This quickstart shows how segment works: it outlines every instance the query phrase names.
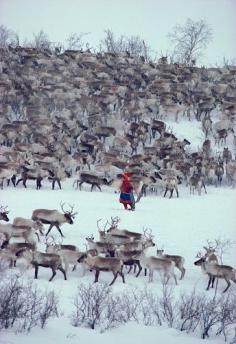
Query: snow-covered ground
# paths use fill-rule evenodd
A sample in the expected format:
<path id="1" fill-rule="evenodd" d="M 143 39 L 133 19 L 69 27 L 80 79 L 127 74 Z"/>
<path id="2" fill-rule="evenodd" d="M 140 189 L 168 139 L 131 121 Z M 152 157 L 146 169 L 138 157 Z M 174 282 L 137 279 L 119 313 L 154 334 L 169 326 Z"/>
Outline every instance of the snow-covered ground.
<path id="1" fill-rule="evenodd" d="M 73 225 L 62 225 L 62 231 L 65 236 L 63 243 L 77 244 L 81 250 L 85 250 L 85 236 L 92 234 L 98 239 L 97 224 L 98 219 L 108 220 L 113 216 L 121 217 L 119 227 L 142 232 L 143 228 L 151 228 L 157 248 L 164 248 L 167 253 L 181 255 L 185 257 L 186 274 L 184 279 L 178 282 L 178 286 L 174 286 L 174 281 L 170 281 L 176 294 L 194 289 L 208 295 L 213 295 L 214 291 L 205 291 L 207 283 L 207 277 L 201 273 L 200 268 L 193 265 L 197 252 L 202 249 L 207 240 L 222 239 L 234 240 L 236 232 L 236 219 L 235 210 L 236 192 L 230 187 L 207 187 L 207 193 L 201 196 L 189 194 L 189 190 L 184 186 L 180 186 L 180 198 L 165 199 L 161 196 L 149 196 L 143 199 L 137 204 L 135 212 L 124 211 L 118 200 L 119 196 L 107 187 L 103 187 L 103 192 L 95 191 L 90 193 L 88 185 L 83 186 L 83 191 L 79 191 L 72 188 L 73 180 L 69 179 L 63 183 L 63 190 L 50 190 L 50 185 L 44 185 L 43 189 L 39 191 L 35 190 L 35 185 L 30 183 L 26 190 L 22 188 L 7 188 L 1 192 L 1 204 L 7 205 L 10 210 L 9 216 L 11 221 L 17 216 L 21 216 L 30 218 L 33 210 L 37 208 L 60 209 L 60 201 L 73 204 L 78 214 Z M 75 294 L 79 284 L 83 283 L 88 284 L 93 282 L 95 274 L 88 272 L 82 278 L 80 269 L 68 273 L 68 281 L 64 281 L 62 275 L 59 271 L 52 283 L 47 282 L 51 275 L 51 271 L 40 267 L 37 284 L 42 288 L 55 290 L 60 298 L 60 307 L 63 311 L 64 315 L 56 319 L 50 320 L 45 330 L 34 329 L 28 334 L 15 334 L 11 331 L 5 332 L 0 332 L 0 344 L 15 344 L 42 343 L 47 344 L 56 343 L 93 343 L 96 335 L 96 341 L 100 343 L 134 343 L 138 344 L 147 341 L 151 344 L 159 342 L 173 344 L 183 343 L 189 344 L 200 343 L 201 339 L 195 334 L 185 334 L 173 329 L 162 327 L 146 327 L 131 323 L 121 327 L 101 333 L 83 328 L 76 328 L 71 325 L 68 316 L 71 312 L 72 304 L 72 298 Z M 154 275 L 154 280 L 151 284 L 143 274 L 137 278 L 131 274 L 126 276 L 126 285 L 118 277 L 112 288 L 114 292 L 124 291 L 134 287 L 141 288 L 146 285 L 157 292 L 161 290 L 161 283 L 159 275 Z M 235 245 L 233 245 L 224 256 L 224 263 L 236 267 Z M 100 274 L 100 281 L 111 281 L 113 275 L 104 272 Z M 31 268 L 21 277 L 33 281 L 34 270 Z M 205 343 L 224 343 L 222 338 L 205 339 Z M 218 293 L 222 293 L 225 286 L 225 281 L 219 281 Z M 60 235 L 55 228 L 50 232 L 59 239 Z M 149 254 L 155 254 L 156 247 L 149 250 Z M 236 284 L 229 287 L 236 292 Z M 44 250 L 43 243 L 39 249 Z M 17 271 L 16 267 L 13 271 Z"/>

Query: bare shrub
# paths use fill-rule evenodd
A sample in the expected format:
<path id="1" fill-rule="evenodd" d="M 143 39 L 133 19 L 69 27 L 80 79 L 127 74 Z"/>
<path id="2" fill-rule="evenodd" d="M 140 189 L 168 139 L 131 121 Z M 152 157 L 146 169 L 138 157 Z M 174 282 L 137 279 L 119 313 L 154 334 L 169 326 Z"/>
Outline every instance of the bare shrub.
<path id="1" fill-rule="evenodd" d="M 44 292 L 39 290 L 37 286 L 30 283 L 24 285 L 19 276 L 13 276 L 9 278 L 5 278 L 0 285 L 0 329 L 6 328 L 5 329 L 14 327 L 15 330 L 21 332 L 25 331 L 29 332 L 33 327 L 38 326 L 45 327 L 49 317 L 58 316 L 58 300 L 54 292 Z"/>
<path id="2" fill-rule="evenodd" d="M 176 306 L 173 294 L 173 287 L 167 285 L 167 284 L 163 279 L 162 284 L 162 295 L 159 300 L 159 304 L 161 311 L 163 321 L 170 327 L 173 327 L 175 318 L 176 318 Z"/>
<path id="3" fill-rule="evenodd" d="M 202 296 L 196 294 L 195 288 L 191 293 L 190 295 L 182 294 L 178 302 L 178 315 L 177 327 L 180 331 L 193 332 L 195 331 L 199 324 L 201 316 L 201 308 L 200 306 L 202 302 Z"/>
<path id="4" fill-rule="evenodd" d="M 107 284 L 99 283 L 90 285 L 87 286 L 83 284 L 79 286 L 77 295 L 75 297 L 73 302 L 75 309 L 71 316 L 72 326 L 85 326 L 95 330 L 95 326 L 100 325 L 104 318 L 104 312 L 108 296 L 110 294 L 110 290 Z"/>
<path id="5" fill-rule="evenodd" d="M 159 299 L 156 294 L 155 296 L 151 291 L 146 288 L 145 288 L 141 295 L 140 294 L 142 302 L 139 301 L 141 322 L 146 326 L 153 326 L 158 325 L 162 326 L 163 322 L 159 301 Z"/>
<path id="6" fill-rule="evenodd" d="M 219 321 L 218 328 L 216 331 L 216 335 L 223 335 L 226 342 L 229 337 L 233 337 L 233 331 L 234 329 L 236 335 L 236 326 L 235 328 L 236 320 L 236 310 L 235 306 L 236 302 L 236 296 L 230 293 L 220 299 L 218 310 Z M 234 341 L 235 339 L 235 334 L 234 336 Z"/>
<path id="7" fill-rule="evenodd" d="M 202 299 L 200 303 L 200 308 L 201 314 L 200 321 L 201 337 L 204 339 L 210 336 L 209 332 L 213 331 L 216 326 L 219 322 L 219 314 L 218 309 L 220 301 L 220 300 L 215 298 L 211 299 L 203 298 Z"/>
<path id="8" fill-rule="evenodd" d="M 141 38 L 138 36 L 133 36 L 127 37 L 129 36 L 122 35 L 117 38 L 115 36 L 113 31 L 109 29 L 105 30 L 105 38 L 100 43 L 100 50 L 106 52 L 119 54 L 120 53 L 125 53 L 125 52 L 129 54 L 133 57 L 143 57 L 144 61 L 148 61 L 151 60 L 151 49 L 149 45 Z"/>
<path id="9" fill-rule="evenodd" d="M 235 295 L 228 293 L 224 298 L 214 296 L 210 298 L 197 293 L 195 289 L 189 294 L 182 293 L 177 301 L 175 298 L 172 287 L 163 282 L 162 285 L 162 292 L 160 296 L 146 287 L 141 290 L 134 289 L 122 293 L 118 295 L 114 295 L 111 288 L 106 284 L 101 283 L 93 285 L 82 285 L 78 288 L 78 292 L 74 299 L 74 303 L 75 309 L 71 317 L 72 324 L 75 326 L 85 326 L 93 329 L 97 327 L 103 332 L 113 327 L 117 327 L 130 321 L 134 321 L 147 326 L 157 326 L 166 325 L 188 333 L 192 332 L 199 333 L 203 339 L 210 336 L 223 335 L 224 339 L 227 340 L 234 337 L 233 330 L 236 323 Z"/>

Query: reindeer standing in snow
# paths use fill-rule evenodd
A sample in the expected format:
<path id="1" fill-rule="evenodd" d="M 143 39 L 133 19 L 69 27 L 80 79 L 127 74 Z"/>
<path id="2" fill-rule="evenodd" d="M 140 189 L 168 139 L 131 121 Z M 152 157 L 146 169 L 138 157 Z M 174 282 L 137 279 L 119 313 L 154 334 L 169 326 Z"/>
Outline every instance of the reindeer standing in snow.
<path id="1" fill-rule="evenodd" d="M 73 213 L 74 206 L 70 206 L 70 211 L 66 211 L 64 208 L 64 203 L 61 203 L 60 205 L 63 212 L 64 213 L 60 213 L 58 210 L 38 209 L 34 210 L 32 214 L 32 220 L 36 221 L 38 220 L 42 222 L 44 224 L 48 224 L 50 225 L 46 235 L 46 237 L 54 226 L 55 226 L 61 235 L 61 237 L 65 237 L 64 236 L 61 231 L 60 226 L 65 223 L 73 224 L 73 219 L 74 219 L 77 212 Z"/>

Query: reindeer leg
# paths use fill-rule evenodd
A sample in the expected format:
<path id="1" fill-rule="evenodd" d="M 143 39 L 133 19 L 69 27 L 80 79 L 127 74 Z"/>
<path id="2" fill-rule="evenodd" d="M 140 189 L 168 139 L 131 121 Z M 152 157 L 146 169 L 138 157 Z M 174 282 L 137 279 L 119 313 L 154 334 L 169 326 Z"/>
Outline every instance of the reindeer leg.
<path id="1" fill-rule="evenodd" d="M 51 267 L 53 273 L 50 279 L 48 280 L 51 281 L 52 281 L 53 277 L 54 278 L 56 274 L 55 268 L 53 267 Z"/>
<path id="2" fill-rule="evenodd" d="M 216 278 L 215 275 L 212 279 L 212 286 L 210 287 L 214 288 L 214 283 Z"/>
<path id="3" fill-rule="evenodd" d="M 60 189 L 62 189 L 60 180 L 58 178 L 57 182 Z"/>
<path id="4" fill-rule="evenodd" d="M 114 283 L 117 278 L 118 274 L 118 272 L 115 273 L 113 272 L 114 277 L 112 281 L 109 285 L 110 286 Z"/>
<path id="5" fill-rule="evenodd" d="M 38 242 L 40 242 L 40 238 L 38 233 L 36 231 L 35 234 L 37 236 Z"/>
<path id="6" fill-rule="evenodd" d="M 62 233 L 60 228 L 58 224 L 56 224 L 56 227 L 59 232 L 62 238 L 63 237 L 64 237 L 63 233 Z"/>
<path id="7" fill-rule="evenodd" d="M 209 279 L 207 289 L 205 290 L 209 290 L 212 279 L 212 277 L 213 276 L 209 275 Z"/>
<path id="8" fill-rule="evenodd" d="M 125 280 L 123 272 L 118 272 L 118 273 L 122 278 L 122 282 L 125 283 Z"/>
<path id="9" fill-rule="evenodd" d="M 181 271 L 181 275 L 180 279 L 182 280 L 184 278 L 185 272 L 186 271 L 184 267 L 178 269 Z"/>
<path id="10" fill-rule="evenodd" d="M 98 279 L 100 272 L 99 270 L 96 270 L 95 274 L 95 278 L 94 283 L 98 282 Z"/>
<path id="11" fill-rule="evenodd" d="M 16 186 L 24 179 L 21 178 L 17 180 L 16 185 Z"/>
<path id="12" fill-rule="evenodd" d="M 229 280 L 225 278 L 226 284 L 227 282 L 227 286 L 226 289 L 222 292 L 225 293 L 227 291 L 231 284 Z"/>
<path id="13" fill-rule="evenodd" d="M 51 230 L 54 225 L 55 224 L 51 223 L 47 232 L 46 235 L 47 236 Z"/>
<path id="14" fill-rule="evenodd" d="M 168 190 L 166 187 L 165 191 L 164 196 L 165 197 Z"/>
<path id="15" fill-rule="evenodd" d="M 128 275 L 130 273 L 133 266 L 134 265 L 130 265 L 128 272 Z"/>
<path id="16" fill-rule="evenodd" d="M 175 191 L 176 189 L 177 199 L 179 197 L 178 188 L 176 186 Z"/>
<path id="17" fill-rule="evenodd" d="M 138 277 L 142 270 L 142 267 L 139 261 L 138 260 L 137 264 L 139 268 L 139 270 L 136 276 L 137 277 Z"/>
<path id="18" fill-rule="evenodd" d="M 100 185 L 99 184 L 95 184 L 100 191 L 101 192 L 102 191 Z"/>
<path id="19" fill-rule="evenodd" d="M 55 186 L 55 179 L 53 179 L 52 184 L 52 190 L 54 190 Z"/>
<path id="20" fill-rule="evenodd" d="M 64 270 L 61 266 L 57 268 L 59 269 L 57 270 L 59 270 L 63 273 L 65 281 L 66 280 L 67 280 L 66 272 L 65 269 Z"/>
<path id="21" fill-rule="evenodd" d="M 24 178 L 23 181 L 23 185 L 26 189 L 27 188 L 26 184 L 27 178 Z"/>
<path id="22" fill-rule="evenodd" d="M 35 265 L 35 277 L 33 278 L 37 279 L 38 277 L 38 269 L 39 269 L 38 265 Z"/>

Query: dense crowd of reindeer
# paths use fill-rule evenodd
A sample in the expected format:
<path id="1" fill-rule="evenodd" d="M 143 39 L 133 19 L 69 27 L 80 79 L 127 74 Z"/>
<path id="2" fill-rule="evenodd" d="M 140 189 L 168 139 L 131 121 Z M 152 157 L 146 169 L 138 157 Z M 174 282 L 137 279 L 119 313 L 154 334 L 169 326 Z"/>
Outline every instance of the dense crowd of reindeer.
<path id="1" fill-rule="evenodd" d="M 205 191 L 207 184 L 219 185 L 225 181 L 234 185 L 236 181 L 236 164 L 235 108 L 236 104 L 235 89 L 236 66 L 228 66 L 220 68 L 202 68 L 171 63 L 163 58 L 157 63 L 147 62 L 125 54 L 97 53 L 67 50 L 61 54 L 44 50 L 23 47 L 9 48 L 1 51 L 0 58 L 0 184 L 2 188 L 12 183 L 16 187 L 27 187 L 28 180 L 35 180 L 37 190 L 41 189 L 47 179 L 52 182 L 52 188 L 62 188 L 63 179 L 72 176 L 75 180 L 75 186 L 81 188 L 84 182 L 90 184 L 92 190 L 106 185 L 119 186 L 119 177 L 125 169 L 133 173 L 132 179 L 138 197 L 149 192 L 168 194 L 172 197 L 174 190 L 179 196 L 178 183 L 189 185 L 191 193 Z M 203 142 L 196 152 L 192 150 L 190 141 L 176 137 L 167 122 L 189 120 L 190 125 L 202 124 Z"/>
<path id="2" fill-rule="evenodd" d="M 69 268 L 72 264 L 74 271 L 79 263 L 82 268 L 82 276 L 89 270 L 95 272 L 95 278 L 94 282 L 98 282 L 99 275 L 101 271 L 107 271 L 113 273 L 113 278 L 110 285 L 114 283 L 119 274 L 125 284 L 125 271 L 124 266 L 129 266 L 128 275 L 132 270 L 138 278 L 143 268 L 146 276 L 148 270 L 148 276 L 149 282 L 153 281 L 154 272 L 159 272 L 162 277 L 164 282 L 168 283 L 169 279 L 173 278 L 177 286 L 176 267 L 181 273 L 180 280 L 185 277 L 184 256 L 165 254 L 163 249 L 157 249 L 155 256 L 148 254 L 148 248 L 156 246 L 151 230 L 147 228 L 143 228 L 143 233 L 117 228 L 120 220 L 118 217 L 111 217 L 111 221 L 106 221 L 105 225 L 101 226 L 101 219 L 97 221 L 99 240 L 96 242 L 93 235 L 86 237 L 86 250 L 82 251 L 75 244 L 64 244 L 56 242 L 53 236 L 48 236 L 51 229 L 55 226 L 63 238 L 60 227 L 65 223 L 73 224 L 74 217 L 77 213 L 74 210 L 74 206 L 70 206 L 70 210 L 65 210 L 64 204 L 61 204 L 62 213 L 56 210 L 42 209 L 37 209 L 33 211 L 31 219 L 20 218 L 20 217 L 15 218 L 12 224 L 6 224 L 0 223 L 0 235 L 1 239 L 0 258 L 0 269 L 9 268 L 17 265 L 17 262 L 24 260 L 26 266 L 33 266 L 35 270 L 34 278 L 38 278 L 39 267 L 44 267 L 52 270 L 52 275 L 48 281 L 52 281 L 56 274 L 57 270 L 61 271 L 66 281 Z M 215 279 L 221 278 L 225 280 L 227 285 L 223 292 L 227 291 L 231 284 L 230 281 L 236 282 L 236 269 L 225 265 L 219 264 L 219 260 L 216 253 L 216 245 L 214 248 L 208 241 L 208 247 L 204 247 L 206 254 L 197 253 L 198 260 L 193 263 L 200 267 L 209 277 L 207 288 L 214 287 Z M 0 220 L 9 222 L 8 213 L 7 208 L 1 207 L 0 212 Z M 37 249 L 37 244 L 40 240 L 40 236 L 44 238 L 45 252 L 42 252 Z M 50 225 L 48 231 L 44 235 L 44 224 Z"/>

